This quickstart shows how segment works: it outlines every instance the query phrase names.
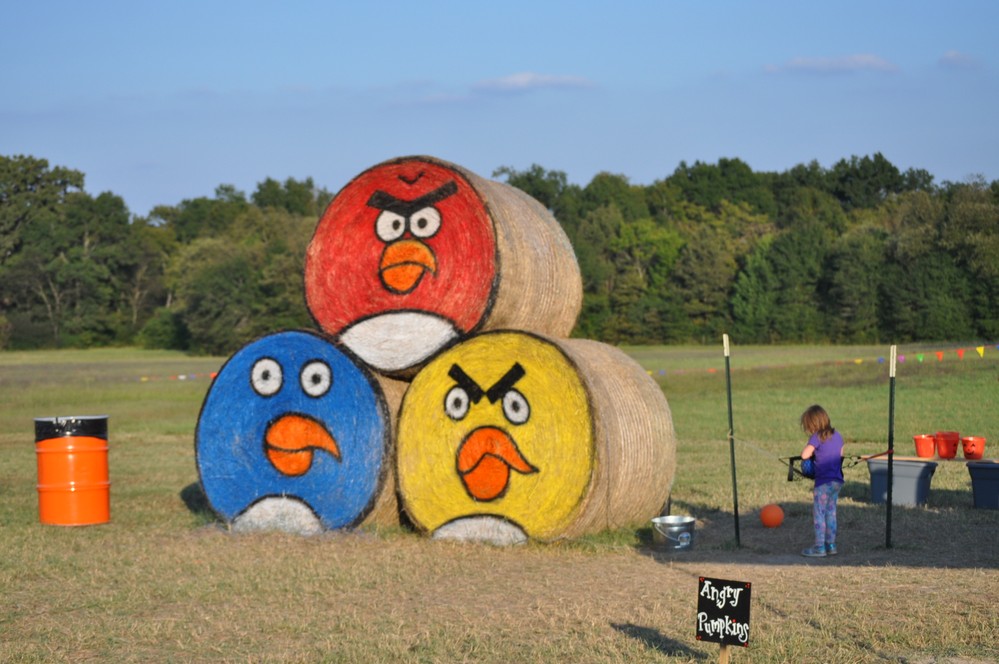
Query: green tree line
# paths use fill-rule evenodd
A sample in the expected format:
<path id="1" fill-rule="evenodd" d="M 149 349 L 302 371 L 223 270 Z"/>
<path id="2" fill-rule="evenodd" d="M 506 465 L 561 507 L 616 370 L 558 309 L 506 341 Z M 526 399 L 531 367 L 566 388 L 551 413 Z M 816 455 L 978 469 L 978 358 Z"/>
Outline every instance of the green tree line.
<path id="1" fill-rule="evenodd" d="M 584 281 L 584 307 L 573 334 L 617 344 L 715 342 L 724 331 L 740 343 L 854 343 L 999 339 L 999 183 L 978 178 L 937 185 L 928 171 L 901 171 L 880 154 L 844 159 L 827 169 L 814 162 L 779 173 L 754 171 L 739 159 L 679 165 L 672 174 L 649 185 L 633 185 L 623 174 L 599 173 L 585 186 L 569 183 L 564 172 L 533 165 L 524 171 L 502 166 L 491 175 L 532 195 L 553 212 L 573 243 Z M 81 347 L 131 344 L 227 355 L 254 338 L 277 330 L 313 326 L 305 305 L 302 277 L 305 249 L 331 193 L 309 179 L 262 180 L 250 196 L 230 185 L 219 185 L 213 195 L 156 207 L 148 217 L 132 215 L 119 195 L 86 193 L 82 172 L 28 156 L 0 157 L 0 348 Z"/>

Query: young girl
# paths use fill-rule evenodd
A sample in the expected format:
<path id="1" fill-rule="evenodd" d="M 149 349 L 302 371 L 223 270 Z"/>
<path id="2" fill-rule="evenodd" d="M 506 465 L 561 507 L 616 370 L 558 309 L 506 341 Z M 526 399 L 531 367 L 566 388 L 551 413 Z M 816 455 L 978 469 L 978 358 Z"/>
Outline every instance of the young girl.
<path id="1" fill-rule="evenodd" d="M 820 405 L 812 405 L 802 415 L 800 421 L 802 429 L 811 437 L 801 453 L 802 460 L 814 457 L 815 471 L 815 481 L 813 493 L 813 520 L 815 539 L 815 545 L 802 551 L 802 555 L 810 557 L 823 557 L 836 554 L 837 516 L 836 508 L 839 492 L 843 485 L 842 460 L 844 452 L 844 442 L 841 436 L 831 425 L 829 415 Z"/>

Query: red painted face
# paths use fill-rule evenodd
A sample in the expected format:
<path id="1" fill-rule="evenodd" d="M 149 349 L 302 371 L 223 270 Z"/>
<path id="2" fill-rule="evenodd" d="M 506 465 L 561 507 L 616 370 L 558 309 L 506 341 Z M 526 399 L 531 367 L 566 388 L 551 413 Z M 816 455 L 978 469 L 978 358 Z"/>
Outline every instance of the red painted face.
<path id="1" fill-rule="evenodd" d="M 335 197 L 320 220 L 306 256 L 305 287 L 307 302 L 314 318 L 325 331 L 335 335 L 358 321 L 397 311 L 425 312 L 441 316 L 465 333 L 477 326 L 489 306 L 496 270 L 496 245 L 493 227 L 483 201 L 461 173 L 440 164 L 412 159 L 379 165 L 359 175 Z"/>

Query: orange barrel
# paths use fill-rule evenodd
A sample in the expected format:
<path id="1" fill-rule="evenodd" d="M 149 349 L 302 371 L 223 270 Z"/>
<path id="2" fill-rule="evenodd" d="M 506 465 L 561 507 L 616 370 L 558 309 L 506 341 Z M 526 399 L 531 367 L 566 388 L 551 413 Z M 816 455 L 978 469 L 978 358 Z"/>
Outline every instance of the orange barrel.
<path id="1" fill-rule="evenodd" d="M 107 523 L 110 519 L 110 485 L 108 471 L 107 416 L 84 416 L 76 417 L 35 418 L 35 426 L 38 475 L 39 518 L 42 524 L 71 526 Z"/>

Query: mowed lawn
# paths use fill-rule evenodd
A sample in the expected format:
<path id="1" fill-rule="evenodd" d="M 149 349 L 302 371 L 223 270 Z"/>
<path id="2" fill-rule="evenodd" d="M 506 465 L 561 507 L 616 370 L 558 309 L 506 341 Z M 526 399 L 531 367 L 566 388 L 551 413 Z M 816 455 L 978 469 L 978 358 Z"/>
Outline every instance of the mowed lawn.
<path id="1" fill-rule="evenodd" d="M 678 467 L 672 490 L 671 512 L 697 518 L 693 549 L 674 553 L 655 546 L 648 523 L 578 540 L 508 548 L 435 542 L 404 527 L 303 537 L 280 534 L 231 534 L 216 522 L 198 488 L 192 437 L 202 399 L 223 359 L 124 349 L 0 354 L 0 662 L 276 661 L 291 662 L 705 662 L 719 658 L 719 645 L 695 640 L 697 581 L 702 575 L 752 583 L 750 645 L 732 652 L 732 662 L 991 662 L 999 660 L 999 511 L 974 509 L 969 473 L 961 458 L 937 465 L 926 506 L 893 508 L 889 549 L 886 506 L 871 502 L 868 468 L 863 461 L 848 468 L 840 506 L 840 555 L 811 561 L 797 554 L 811 539 L 811 483 L 788 480 L 781 458 L 797 454 L 805 441 L 797 417 L 812 402 L 825 406 L 854 456 L 887 450 L 889 430 L 888 347 L 732 347 L 731 380 L 739 512 L 735 519 L 724 358 L 720 346 L 710 347 L 626 348 L 663 387 L 678 435 Z M 913 435 L 948 429 L 987 437 L 986 457 L 999 456 L 999 349 L 972 344 L 900 347 L 894 406 L 894 442 L 899 455 L 914 455 Z M 33 417 L 108 414 L 110 436 L 111 522 L 100 526 L 51 527 L 38 522 Z M 769 502 L 782 505 L 786 519 L 780 528 L 763 528 L 757 511 Z"/>

